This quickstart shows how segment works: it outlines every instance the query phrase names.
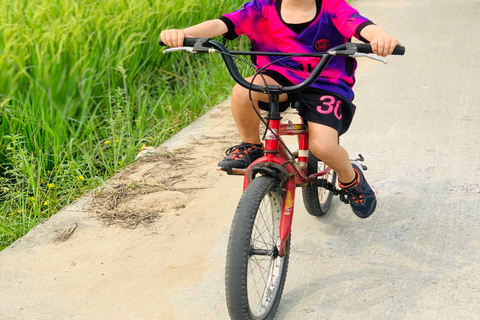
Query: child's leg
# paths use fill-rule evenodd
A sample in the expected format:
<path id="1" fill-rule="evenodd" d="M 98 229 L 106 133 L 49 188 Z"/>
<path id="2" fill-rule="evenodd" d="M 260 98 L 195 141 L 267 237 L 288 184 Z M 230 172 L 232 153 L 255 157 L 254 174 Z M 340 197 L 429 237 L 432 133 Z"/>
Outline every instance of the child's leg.
<path id="1" fill-rule="evenodd" d="M 237 84 L 232 91 L 232 97 L 231 110 L 241 138 L 242 142 L 238 145 L 232 147 L 227 150 L 227 157 L 218 163 L 217 169 L 225 171 L 228 173 L 238 173 L 245 169 L 253 162 L 264 155 L 263 146 L 259 134 L 259 126 L 260 120 L 251 104 L 248 89 L 244 88 Z M 268 95 L 257 92 L 252 92 L 251 96 L 257 111 L 259 110 L 258 101 L 263 101 L 268 102 Z M 265 81 L 270 85 L 277 85 L 279 84 L 270 77 L 264 76 Z M 258 85 L 265 85 L 264 80 L 260 77 L 256 77 L 254 83 Z M 287 95 L 280 96 L 280 101 L 287 101 Z M 246 80 L 251 81 L 252 77 Z"/>
<path id="2" fill-rule="evenodd" d="M 338 145 L 338 134 L 336 130 L 327 126 L 318 123 L 308 122 L 309 130 L 309 146 L 310 150 L 316 157 L 320 159 L 338 174 L 339 186 L 345 191 L 351 207 L 354 213 L 361 218 L 367 218 L 375 211 L 378 200 L 377 194 L 368 183 L 365 178 L 361 166 L 357 162 L 352 164 L 345 149 Z"/>
<path id="3" fill-rule="evenodd" d="M 346 150 L 338 144 L 338 131 L 332 128 L 318 123 L 308 122 L 309 132 L 309 150 L 319 159 L 320 159 L 337 173 L 339 181 L 345 183 L 349 183 L 355 179 L 355 173 L 352 167 L 349 156 Z"/>
<path id="4" fill-rule="evenodd" d="M 251 142 L 255 144 L 261 144 L 261 140 L 259 134 L 259 127 L 260 121 L 251 104 L 249 96 L 249 90 L 237 84 L 232 90 L 232 99 L 231 108 L 234 119 L 242 141 L 247 142 Z M 258 100 L 268 102 L 268 95 L 261 93 L 252 91 L 251 95 L 255 106 L 258 112 Z M 268 85 L 278 85 L 278 83 L 268 76 L 263 76 Z M 259 75 L 254 79 L 254 84 L 261 85 L 265 84 L 264 80 Z M 287 95 L 282 95 L 279 101 L 287 101 Z M 245 79 L 249 82 L 251 81 L 252 77 Z"/>

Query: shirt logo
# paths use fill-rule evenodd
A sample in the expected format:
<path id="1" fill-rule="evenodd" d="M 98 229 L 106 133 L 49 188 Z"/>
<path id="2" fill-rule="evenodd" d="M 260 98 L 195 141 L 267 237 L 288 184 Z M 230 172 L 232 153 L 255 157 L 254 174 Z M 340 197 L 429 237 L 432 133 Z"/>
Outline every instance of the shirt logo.
<path id="1" fill-rule="evenodd" d="M 319 39 L 321 40 L 317 40 L 314 46 L 317 51 L 321 52 L 325 51 L 329 48 L 331 43 L 330 40 L 326 39 Z"/>

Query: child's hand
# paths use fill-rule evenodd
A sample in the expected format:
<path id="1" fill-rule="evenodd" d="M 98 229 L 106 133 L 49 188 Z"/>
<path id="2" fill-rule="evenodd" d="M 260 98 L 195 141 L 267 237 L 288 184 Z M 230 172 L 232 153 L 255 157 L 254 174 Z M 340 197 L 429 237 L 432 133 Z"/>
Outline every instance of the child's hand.
<path id="1" fill-rule="evenodd" d="M 161 39 L 167 46 L 172 47 L 176 47 L 183 46 L 183 42 L 186 35 L 184 31 L 183 30 L 175 29 L 168 29 L 170 30 L 165 30 L 161 32 L 160 37 Z"/>
<path id="2" fill-rule="evenodd" d="M 401 45 L 401 43 L 387 32 L 379 27 L 372 25 L 366 27 L 361 31 L 362 37 L 369 41 L 372 48 L 372 52 L 380 56 L 385 57 L 391 54 L 397 45 Z"/>
<path id="3" fill-rule="evenodd" d="M 186 28 L 182 30 L 178 29 L 170 29 L 162 31 L 160 35 L 161 40 L 167 45 L 171 47 L 178 47 L 183 46 L 184 39 L 187 37 L 205 37 L 210 38 L 218 36 L 223 34 L 228 31 L 227 25 L 223 21 L 219 19 L 212 19 L 193 26 Z"/>
<path id="4" fill-rule="evenodd" d="M 387 33 L 385 34 L 387 35 L 375 38 L 370 42 L 372 49 L 372 51 L 376 54 L 380 56 L 385 57 L 391 54 L 397 45 L 401 45 L 399 41 L 394 38 Z"/>

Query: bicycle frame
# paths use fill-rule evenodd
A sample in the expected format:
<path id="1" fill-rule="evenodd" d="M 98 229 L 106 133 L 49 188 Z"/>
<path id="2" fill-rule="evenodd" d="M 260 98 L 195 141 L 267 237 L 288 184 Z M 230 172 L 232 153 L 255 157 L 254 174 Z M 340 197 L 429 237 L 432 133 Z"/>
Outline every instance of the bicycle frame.
<path id="1" fill-rule="evenodd" d="M 257 173 L 276 176 L 281 182 L 284 192 L 280 225 L 280 237 L 279 256 L 283 257 L 288 254 L 285 249 L 290 234 L 293 218 L 294 206 L 296 187 L 309 183 L 318 177 L 326 174 L 332 169 L 328 168 L 323 171 L 307 176 L 306 171 L 309 150 L 308 143 L 308 129 L 304 123 L 303 119 L 301 119 L 301 124 L 281 124 L 282 118 L 279 111 L 279 92 L 271 92 L 270 116 L 267 120 L 267 132 L 265 136 L 265 155 L 255 161 L 247 168 L 244 178 L 244 191 Z M 286 154 L 283 145 L 280 141 L 282 135 L 298 135 L 298 154 L 297 161 Z"/>

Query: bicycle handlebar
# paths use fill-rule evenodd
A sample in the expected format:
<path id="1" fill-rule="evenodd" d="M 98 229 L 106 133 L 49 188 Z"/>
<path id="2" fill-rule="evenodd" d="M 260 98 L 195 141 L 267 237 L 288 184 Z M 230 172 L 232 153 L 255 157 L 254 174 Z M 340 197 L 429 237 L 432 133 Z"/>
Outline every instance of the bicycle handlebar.
<path id="1" fill-rule="evenodd" d="M 230 51 L 222 44 L 209 38 L 194 38 L 188 37 L 184 39 L 183 47 L 191 47 L 188 51 L 195 53 L 203 53 L 220 52 L 229 72 L 236 82 L 242 86 L 253 91 L 266 93 L 270 91 L 278 91 L 282 93 L 293 93 L 301 91 L 313 84 L 330 61 L 333 56 L 351 57 L 366 56 L 373 51 L 370 44 L 347 43 L 347 44 L 338 46 L 326 52 L 312 53 L 289 53 L 267 52 L 238 52 Z M 299 84 L 290 86 L 262 86 L 254 85 L 245 80 L 238 70 L 237 66 L 233 60 L 231 54 L 283 56 L 295 56 L 316 57 L 321 58 L 320 62 L 315 67 L 312 71 L 309 77 Z M 401 46 L 397 46 L 392 53 L 394 55 L 404 55 L 405 51 L 405 47 Z M 159 45 L 166 46 L 160 39 Z M 171 51 L 177 48 L 172 48 Z M 181 47 L 176 50 L 181 50 Z"/>
<path id="2" fill-rule="evenodd" d="M 374 53 L 373 52 L 370 44 L 366 43 L 356 43 L 354 44 L 356 47 L 358 52 L 363 53 L 370 54 Z M 188 47 L 193 47 L 198 42 L 209 38 L 198 38 L 188 37 L 184 39 L 184 42 L 183 46 Z M 392 55 L 404 55 L 405 53 L 405 47 L 403 46 L 396 46 L 393 52 L 392 51 Z M 159 45 L 163 46 L 167 45 L 161 40 L 160 39 L 159 44 Z M 278 53 L 274 54 L 278 56 Z"/>

